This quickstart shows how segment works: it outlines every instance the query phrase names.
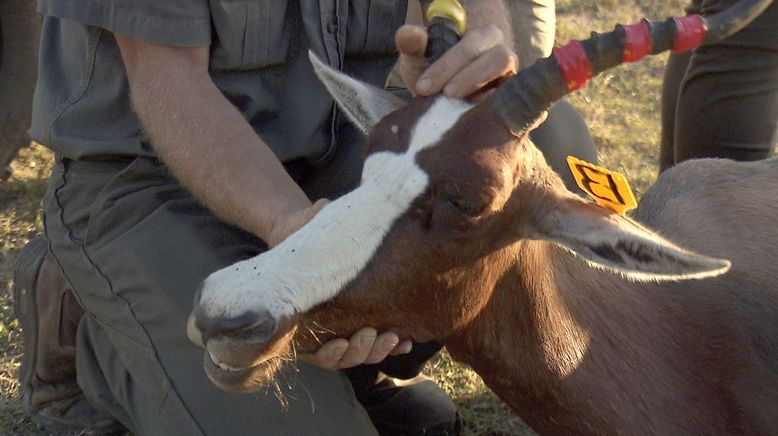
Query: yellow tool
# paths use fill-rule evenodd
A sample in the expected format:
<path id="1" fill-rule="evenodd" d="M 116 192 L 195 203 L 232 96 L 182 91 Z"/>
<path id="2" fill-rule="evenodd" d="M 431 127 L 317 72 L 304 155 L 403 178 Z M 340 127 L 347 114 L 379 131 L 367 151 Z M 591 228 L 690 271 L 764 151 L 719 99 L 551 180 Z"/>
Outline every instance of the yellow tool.
<path id="1" fill-rule="evenodd" d="M 444 18 L 450 20 L 455 26 L 460 35 L 464 34 L 466 27 L 466 12 L 460 3 L 456 0 L 433 0 L 428 7 L 426 16 L 429 22 L 431 22 L 436 18 Z"/>
<path id="2" fill-rule="evenodd" d="M 423 2 L 426 6 L 426 16 L 428 23 L 428 41 L 425 55 L 429 65 L 438 60 L 447 50 L 458 43 L 465 31 L 466 27 L 466 12 L 460 3 L 456 0 L 435 0 Z"/>

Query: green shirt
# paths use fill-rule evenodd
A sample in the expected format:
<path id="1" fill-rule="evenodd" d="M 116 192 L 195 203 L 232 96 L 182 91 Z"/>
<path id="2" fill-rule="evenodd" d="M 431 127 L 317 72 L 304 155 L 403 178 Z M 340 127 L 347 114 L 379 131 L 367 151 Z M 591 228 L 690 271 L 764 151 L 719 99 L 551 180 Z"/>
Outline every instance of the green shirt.
<path id="1" fill-rule="evenodd" d="M 39 72 L 33 107 L 32 135 L 35 140 L 48 146 L 60 156 L 72 159 L 102 159 L 120 156 L 154 155 L 130 106 L 127 78 L 113 32 L 156 43 L 190 47 L 211 47 L 210 73 L 217 86 L 242 113 L 261 137 L 282 161 L 303 157 L 316 160 L 325 156 L 337 139 L 334 132 L 339 119 L 333 101 L 313 73 L 307 55 L 308 48 L 331 65 L 365 81 L 381 87 L 396 58 L 393 37 L 395 31 L 404 21 L 408 1 L 375 0 L 38 0 L 38 11 L 45 15 L 41 38 Z"/>

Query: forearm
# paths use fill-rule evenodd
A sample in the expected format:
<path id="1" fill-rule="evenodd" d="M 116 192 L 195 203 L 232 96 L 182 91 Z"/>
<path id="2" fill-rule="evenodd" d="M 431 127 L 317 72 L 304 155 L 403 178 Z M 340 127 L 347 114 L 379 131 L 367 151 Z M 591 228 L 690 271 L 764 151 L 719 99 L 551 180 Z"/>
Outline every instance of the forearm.
<path id="1" fill-rule="evenodd" d="M 504 37 L 504 43 L 511 48 L 513 47 L 513 35 L 508 11 L 503 0 L 462 0 L 461 2 L 467 13 L 469 28 L 476 28 L 491 24 L 496 26 L 500 30 Z"/>
<path id="2" fill-rule="evenodd" d="M 152 56 L 154 62 L 170 63 L 147 68 L 143 65 L 144 59 L 136 59 L 128 70 L 131 87 L 131 101 L 156 152 L 186 188 L 219 217 L 267 240 L 277 222 L 283 217 L 310 206 L 309 200 L 289 176 L 267 145 L 263 143 L 243 117 L 222 94 L 210 79 L 206 69 L 194 67 L 174 56 Z"/>

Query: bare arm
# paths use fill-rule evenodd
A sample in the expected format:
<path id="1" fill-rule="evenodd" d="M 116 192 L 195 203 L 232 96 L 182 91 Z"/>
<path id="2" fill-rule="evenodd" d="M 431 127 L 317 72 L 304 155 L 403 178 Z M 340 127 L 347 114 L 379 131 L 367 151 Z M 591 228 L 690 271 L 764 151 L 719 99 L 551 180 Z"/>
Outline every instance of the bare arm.
<path id="1" fill-rule="evenodd" d="M 467 11 L 469 26 L 475 28 L 491 25 L 495 26 L 501 32 L 504 37 L 504 42 L 509 48 L 513 48 L 512 39 L 512 30 L 508 11 L 503 0 L 463 0 L 461 3 Z"/>
<path id="2" fill-rule="evenodd" d="M 208 60 L 209 52 L 207 48 L 184 48 L 158 45 L 116 35 L 129 79 L 132 103 L 156 152 L 186 188 L 219 217 L 257 235 L 271 245 L 275 245 L 287 235 L 286 227 L 307 215 L 312 216 L 311 203 L 303 192 L 289 176 L 267 145 L 259 138 L 243 117 L 222 94 L 208 76 Z"/>

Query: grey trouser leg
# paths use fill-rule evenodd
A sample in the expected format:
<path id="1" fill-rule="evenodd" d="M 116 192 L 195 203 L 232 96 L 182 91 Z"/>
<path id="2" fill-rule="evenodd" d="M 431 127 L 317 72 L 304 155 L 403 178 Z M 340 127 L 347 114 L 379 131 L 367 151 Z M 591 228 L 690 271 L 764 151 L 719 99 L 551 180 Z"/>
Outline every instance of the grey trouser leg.
<path id="1" fill-rule="evenodd" d="M 205 276 L 218 268 L 262 251 L 261 241 L 216 219 L 177 184 L 163 165 L 145 157 L 126 162 L 59 162 L 55 167 L 45 205 L 46 232 L 54 254 L 87 312 L 79 325 L 77 356 L 78 381 L 92 401 L 111 412 L 136 434 L 183 435 L 212 434 L 372 434 L 376 433 L 364 409 L 357 403 L 348 379 L 340 372 L 323 370 L 300 363 L 298 373 L 288 368 L 279 379 L 284 405 L 271 390 L 250 394 L 232 394 L 221 391 L 208 380 L 202 368 L 203 351 L 187 341 L 185 323 L 192 306 L 194 289 Z"/>
<path id="2" fill-rule="evenodd" d="M 659 169 L 663 170 L 686 159 L 708 157 L 728 158 L 738 160 L 757 160 L 773 156 L 778 128 L 778 5 L 773 4 L 759 17 L 742 31 L 723 41 L 696 50 L 692 53 L 674 54 L 669 59 L 663 84 L 662 105 L 662 140 Z M 726 8 L 737 0 L 695 1 L 695 6 L 701 6 L 703 14 Z"/>

